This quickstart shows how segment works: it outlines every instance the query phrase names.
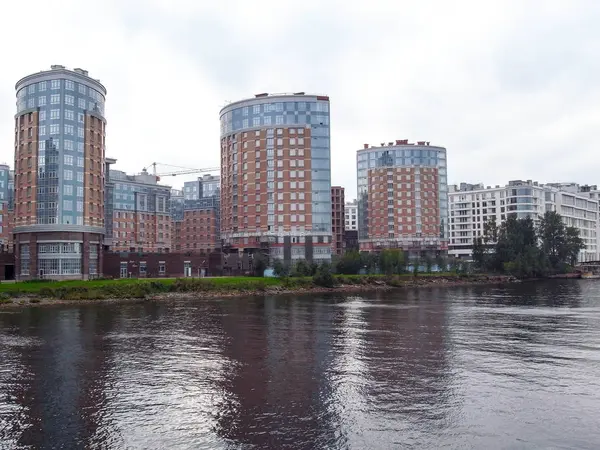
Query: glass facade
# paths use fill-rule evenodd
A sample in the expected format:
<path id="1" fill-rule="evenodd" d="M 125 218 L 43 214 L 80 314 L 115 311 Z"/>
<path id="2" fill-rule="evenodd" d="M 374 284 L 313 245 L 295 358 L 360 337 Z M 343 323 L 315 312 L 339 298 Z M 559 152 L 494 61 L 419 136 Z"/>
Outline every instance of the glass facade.
<path id="1" fill-rule="evenodd" d="M 281 128 L 311 129 L 311 167 L 312 195 L 312 231 L 331 233 L 331 197 L 330 136 L 330 122 L 329 99 L 325 97 L 297 95 L 258 98 L 236 103 L 225 110 L 220 119 L 221 138 L 233 133 L 260 128 L 267 128 L 267 136 L 274 138 L 267 141 L 267 154 L 268 158 L 274 158 L 274 151 L 269 152 L 269 148 L 274 148 L 274 140 L 277 136 L 276 129 Z M 268 172 L 267 185 L 270 192 L 274 192 L 274 182 L 275 169 L 272 175 Z M 237 164 L 244 163 L 238 159 Z"/>

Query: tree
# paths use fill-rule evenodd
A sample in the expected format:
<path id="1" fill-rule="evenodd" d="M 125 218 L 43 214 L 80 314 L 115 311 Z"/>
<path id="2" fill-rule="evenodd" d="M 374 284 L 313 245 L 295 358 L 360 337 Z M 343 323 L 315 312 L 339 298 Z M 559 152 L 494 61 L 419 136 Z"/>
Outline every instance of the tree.
<path id="1" fill-rule="evenodd" d="M 340 274 L 351 275 L 359 273 L 362 266 L 360 253 L 357 251 L 349 251 L 339 258 L 335 266 L 335 271 Z"/>
<path id="2" fill-rule="evenodd" d="M 293 268 L 291 272 L 291 276 L 295 277 L 299 277 L 310 276 L 311 274 L 311 269 L 307 262 L 304 260 L 301 260 L 297 261 Z"/>
<path id="3" fill-rule="evenodd" d="M 473 244 L 472 257 L 476 267 L 481 270 L 486 270 L 488 266 L 486 256 L 486 249 L 482 238 L 477 236 L 474 240 Z"/>
<path id="4" fill-rule="evenodd" d="M 289 272 L 290 272 L 289 266 L 285 265 L 282 261 L 276 259 L 273 265 L 274 274 L 279 277 L 285 277 L 289 276 Z"/>
<path id="5" fill-rule="evenodd" d="M 326 263 L 322 263 L 318 268 L 317 272 L 313 276 L 313 283 L 318 286 L 333 288 L 335 284 L 335 280 L 332 273 L 330 264 Z"/>
<path id="6" fill-rule="evenodd" d="M 253 256 L 253 267 L 254 275 L 258 277 L 262 277 L 264 274 L 264 272 L 267 267 L 267 261 L 265 256 L 261 253 L 255 253 Z"/>
<path id="7" fill-rule="evenodd" d="M 567 256 L 566 237 L 565 227 L 560 215 L 554 211 L 547 211 L 540 221 L 538 231 L 541 242 L 541 248 L 548 260 L 551 268 L 556 269 L 560 263 L 564 261 Z"/>
<path id="8" fill-rule="evenodd" d="M 379 259 L 378 264 L 380 271 L 387 275 L 396 274 L 401 274 L 404 270 L 404 255 L 402 251 L 398 249 L 383 249 L 379 254 Z"/>
<path id="9" fill-rule="evenodd" d="M 579 253 L 581 250 L 585 249 L 585 244 L 583 240 L 580 236 L 579 230 L 573 227 L 566 227 L 565 232 L 565 261 L 572 266 L 576 264 Z"/>

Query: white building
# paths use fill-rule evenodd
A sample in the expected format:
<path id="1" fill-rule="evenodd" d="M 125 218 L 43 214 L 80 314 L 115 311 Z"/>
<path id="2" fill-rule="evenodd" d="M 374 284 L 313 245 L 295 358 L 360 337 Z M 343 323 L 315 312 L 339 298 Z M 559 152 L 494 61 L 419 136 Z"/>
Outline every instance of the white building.
<path id="1" fill-rule="evenodd" d="M 471 184 L 463 183 L 449 187 L 450 231 L 449 255 L 467 259 L 471 258 L 474 238 L 482 236 L 485 222 L 495 218 L 497 224 L 501 223 L 511 214 L 519 218 L 531 217 L 537 226 L 545 211 L 555 211 L 561 215 L 565 224 L 577 228 L 586 246 L 579 256 L 580 261 L 598 260 L 598 249 L 599 223 L 598 216 L 599 208 L 598 191 L 591 188 L 574 184 L 549 184 L 543 185 L 530 180 L 524 181 L 511 181 L 505 186 L 485 187 L 481 184 Z"/>
<path id="2" fill-rule="evenodd" d="M 357 217 L 358 213 L 358 209 L 357 200 L 353 200 L 352 202 L 347 202 L 345 205 L 345 230 L 358 230 L 358 221 Z"/>

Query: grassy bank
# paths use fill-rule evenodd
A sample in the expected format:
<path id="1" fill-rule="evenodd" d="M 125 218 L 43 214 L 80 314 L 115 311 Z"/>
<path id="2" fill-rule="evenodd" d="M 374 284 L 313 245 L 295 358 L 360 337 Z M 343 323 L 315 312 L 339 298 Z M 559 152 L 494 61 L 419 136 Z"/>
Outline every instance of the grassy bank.
<path id="1" fill-rule="evenodd" d="M 463 284 L 487 282 L 504 282 L 496 277 L 455 275 L 451 274 L 420 274 L 417 278 L 410 274 L 389 276 L 355 275 L 336 275 L 326 283 L 312 277 L 263 278 L 243 277 L 224 277 L 204 279 L 129 279 L 78 281 L 36 281 L 12 283 L 0 283 L 0 303 L 14 303 L 28 299 L 30 303 L 38 303 L 43 300 L 51 299 L 60 300 L 91 300 L 137 298 L 145 298 L 168 293 L 195 293 L 209 295 L 230 295 L 287 292 L 309 292 L 316 289 L 349 290 L 353 287 L 357 290 L 367 288 L 384 288 L 407 287 L 437 283 L 454 284 Z"/>

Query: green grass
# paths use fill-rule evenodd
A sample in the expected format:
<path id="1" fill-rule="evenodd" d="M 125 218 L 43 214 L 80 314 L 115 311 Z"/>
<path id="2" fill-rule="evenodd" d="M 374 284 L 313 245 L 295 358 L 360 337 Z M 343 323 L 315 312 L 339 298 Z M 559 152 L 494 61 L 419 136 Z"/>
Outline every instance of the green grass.
<path id="1" fill-rule="evenodd" d="M 259 292 L 275 287 L 280 287 L 288 289 L 298 289 L 314 287 L 317 281 L 310 277 L 263 278 L 250 277 L 218 277 L 202 279 L 194 278 L 125 279 L 85 281 L 81 280 L 65 281 L 31 281 L 12 283 L 0 283 L 0 298 L 8 301 L 12 298 L 23 296 L 72 300 L 119 298 L 145 298 L 149 295 L 170 292 L 193 292 L 197 293 L 210 292 L 224 293 L 233 291 L 240 292 Z M 334 275 L 334 284 L 355 285 L 379 285 L 383 283 L 392 286 L 401 287 L 413 278 L 413 274 L 389 275 Z M 454 274 L 419 274 L 420 278 L 431 277 L 458 277 Z"/>

